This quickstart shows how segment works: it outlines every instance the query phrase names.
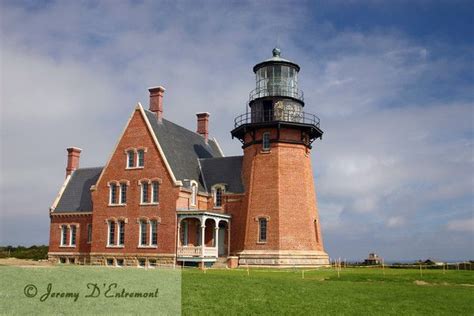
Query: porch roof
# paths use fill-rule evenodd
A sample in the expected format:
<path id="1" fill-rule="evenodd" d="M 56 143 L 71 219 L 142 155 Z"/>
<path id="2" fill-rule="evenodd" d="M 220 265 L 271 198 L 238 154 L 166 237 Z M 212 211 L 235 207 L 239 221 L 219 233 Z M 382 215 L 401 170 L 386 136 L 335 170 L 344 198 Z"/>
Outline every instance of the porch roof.
<path id="1" fill-rule="evenodd" d="M 211 212 L 208 210 L 194 210 L 182 209 L 178 209 L 177 212 L 178 216 L 182 215 L 183 216 L 187 215 L 188 216 L 199 216 L 214 217 L 226 219 L 231 219 L 232 216 L 229 214 Z"/>

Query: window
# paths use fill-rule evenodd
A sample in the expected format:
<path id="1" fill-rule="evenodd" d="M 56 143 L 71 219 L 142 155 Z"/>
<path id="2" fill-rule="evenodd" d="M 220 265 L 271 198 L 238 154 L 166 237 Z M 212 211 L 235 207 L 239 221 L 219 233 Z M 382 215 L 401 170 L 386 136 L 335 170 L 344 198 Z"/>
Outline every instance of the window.
<path id="1" fill-rule="evenodd" d="M 223 198 L 224 188 L 220 186 L 216 186 L 214 189 L 214 206 L 218 208 L 221 207 L 222 207 Z"/>
<path id="2" fill-rule="evenodd" d="M 157 263 L 155 259 L 149 259 L 149 267 L 154 268 L 156 267 Z"/>
<path id="3" fill-rule="evenodd" d="M 108 245 L 111 246 L 115 245 L 115 222 L 113 221 L 109 221 L 108 224 Z"/>
<path id="4" fill-rule="evenodd" d="M 146 182 L 142 182 L 141 185 L 141 203 L 147 203 L 149 202 L 149 198 L 148 194 L 149 184 Z"/>
<path id="5" fill-rule="evenodd" d="M 156 220 L 152 220 L 151 222 L 150 220 L 150 245 L 155 246 L 157 245 L 157 222 Z"/>
<path id="6" fill-rule="evenodd" d="M 152 202 L 154 203 L 158 203 L 159 201 L 159 182 L 157 181 L 153 181 L 152 184 Z"/>
<path id="7" fill-rule="evenodd" d="M 120 267 L 123 267 L 124 265 L 124 259 L 116 259 L 116 265 Z"/>
<path id="8" fill-rule="evenodd" d="M 138 262 L 139 267 L 145 267 L 146 265 L 146 260 L 144 259 L 139 259 Z"/>
<path id="9" fill-rule="evenodd" d="M 257 221 L 259 221 L 259 242 L 266 242 L 267 240 L 267 219 L 265 218 L 261 218 Z"/>
<path id="10" fill-rule="evenodd" d="M 118 224 L 118 234 L 119 238 L 118 245 L 122 246 L 124 245 L 125 231 L 125 222 L 123 221 L 119 221 Z"/>
<path id="11" fill-rule="evenodd" d="M 147 223 L 145 220 L 141 220 L 140 223 L 140 240 L 139 245 L 142 246 L 146 246 L 147 242 Z"/>
<path id="12" fill-rule="evenodd" d="M 191 195 L 191 204 L 192 206 L 196 206 L 197 198 L 197 184 L 196 182 L 192 182 L 191 185 L 192 194 Z"/>
<path id="13" fill-rule="evenodd" d="M 120 186 L 120 203 L 122 204 L 126 204 L 127 200 L 127 184 L 125 183 L 121 183 Z"/>
<path id="14" fill-rule="evenodd" d="M 117 184 L 113 183 L 111 184 L 110 185 L 110 204 L 116 204 L 118 203 L 117 194 Z"/>
<path id="15" fill-rule="evenodd" d="M 92 224 L 87 224 L 87 242 L 90 243 L 92 242 Z"/>
<path id="16" fill-rule="evenodd" d="M 269 132 L 265 132 L 264 134 L 263 132 L 262 143 L 262 150 L 266 151 L 270 150 L 270 134 Z"/>
<path id="17" fill-rule="evenodd" d="M 107 258 L 106 261 L 107 266 L 113 266 L 114 264 L 114 259 L 112 258 Z"/>
<path id="18" fill-rule="evenodd" d="M 128 152 L 127 150 L 127 168 L 134 168 L 135 166 L 135 152 L 133 150 L 129 150 Z"/>
<path id="19" fill-rule="evenodd" d="M 145 151 L 141 149 L 142 150 L 138 150 L 138 162 L 137 166 L 140 167 L 144 167 L 144 155 Z"/>
<path id="20" fill-rule="evenodd" d="M 59 260 L 61 264 L 65 264 L 66 262 L 66 258 L 64 257 L 60 257 L 60 259 Z"/>
<path id="21" fill-rule="evenodd" d="M 75 225 L 72 225 L 70 229 L 70 246 L 75 246 L 76 244 L 76 233 L 77 229 Z"/>
<path id="22" fill-rule="evenodd" d="M 66 245 L 67 235 L 67 227 L 66 225 L 62 225 L 61 228 L 61 240 L 60 244 L 61 246 L 65 246 Z"/>

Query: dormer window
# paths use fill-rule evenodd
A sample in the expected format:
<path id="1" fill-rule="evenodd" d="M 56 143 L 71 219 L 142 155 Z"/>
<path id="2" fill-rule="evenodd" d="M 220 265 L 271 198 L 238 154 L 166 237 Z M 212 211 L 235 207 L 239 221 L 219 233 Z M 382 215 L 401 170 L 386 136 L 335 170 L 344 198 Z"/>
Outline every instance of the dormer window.
<path id="1" fill-rule="evenodd" d="M 225 189 L 224 185 L 215 185 L 212 190 L 213 194 L 213 200 L 215 209 L 216 208 L 221 208 L 223 205 L 223 195 L 225 191 Z"/>

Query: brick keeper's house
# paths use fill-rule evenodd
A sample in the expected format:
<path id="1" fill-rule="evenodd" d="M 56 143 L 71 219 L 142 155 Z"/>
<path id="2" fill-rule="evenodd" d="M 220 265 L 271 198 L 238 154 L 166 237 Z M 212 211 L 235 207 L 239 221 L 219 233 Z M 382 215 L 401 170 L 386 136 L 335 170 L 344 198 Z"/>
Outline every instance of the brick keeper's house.
<path id="1" fill-rule="evenodd" d="M 280 49 L 274 48 L 272 58 L 255 65 L 256 87 L 250 94 L 247 112 L 236 118 L 231 135 L 242 142 L 243 156 L 226 157 L 215 139 L 209 138 L 209 113 L 197 113 L 197 133 L 164 119 L 164 87 L 149 88 L 150 100 L 148 110 L 138 104 L 133 110 L 122 134 L 104 167 L 79 168 L 81 149 L 74 147 L 68 148 L 66 178 L 49 212 L 51 221 L 50 230 L 49 259 L 54 262 L 97 265 L 154 267 L 158 264 L 192 263 L 204 266 L 227 261 L 230 266 L 242 265 L 259 266 L 319 266 L 328 264 L 328 256 L 324 251 L 310 156 L 313 141 L 323 135 L 317 116 L 302 111 L 305 105 L 302 91 L 298 90 L 299 65 L 280 57 Z"/>

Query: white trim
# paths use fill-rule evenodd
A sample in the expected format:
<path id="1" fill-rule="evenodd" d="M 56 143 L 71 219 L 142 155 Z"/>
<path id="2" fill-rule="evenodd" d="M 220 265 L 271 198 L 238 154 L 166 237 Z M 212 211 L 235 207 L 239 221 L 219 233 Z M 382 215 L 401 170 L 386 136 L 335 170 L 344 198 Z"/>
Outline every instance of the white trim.
<path id="1" fill-rule="evenodd" d="M 71 247 L 75 247 L 77 244 L 77 226 L 75 225 L 70 225 L 69 232 L 69 246 Z M 74 237 L 75 239 L 74 244 L 72 243 L 73 239 L 73 235 L 72 232 L 74 226 Z"/>
<path id="2" fill-rule="evenodd" d="M 66 186 L 67 188 L 68 183 L 70 180 L 74 171 L 69 175 L 67 176 L 62 185 L 53 203 L 50 208 L 50 213 L 54 211 L 65 190 Z"/>
<path id="3" fill-rule="evenodd" d="M 65 224 L 63 224 L 60 226 L 61 230 L 60 247 L 65 247 L 68 245 L 66 244 L 67 234 L 68 226 Z M 63 238 L 64 236 L 64 231 L 66 234 L 65 238 Z"/>
<path id="4" fill-rule="evenodd" d="M 107 233 L 107 243 L 106 247 L 115 247 L 118 245 L 116 244 L 111 244 L 110 241 L 110 235 L 111 227 L 113 224 L 114 228 L 114 239 L 118 238 L 117 237 L 117 231 L 115 225 L 116 227 L 116 220 L 107 220 L 107 228 L 108 226 Z"/>
<path id="5" fill-rule="evenodd" d="M 212 139 L 215 143 L 219 151 L 223 158 L 224 156 L 225 158 L 225 155 L 220 145 L 215 137 L 212 138 Z"/>
<path id="6" fill-rule="evenodd" d="M 121 140 L 128 129 L 128 127 L 139 105 L 140 107 L 142 106 L 138 103 L 136 108 L 134 109 L 127 122 L 115 146 L 108 159 L 106 164 L 102 170 L 102 171 L 98 179 L 93 187 L 96 189 L 102 179 L 102 178 L 112 159 L 114 154 L 117 150 Z"/>
<path id="7" fill-rule="evenodd" d="M 162 158 L 166 168 L 170 175 L 172 179 L 175 186 L 183 186 L 182 181 L 178 181 L 175 176 L 162 149 L 162 148 L 152 128 L 147 116 L 144 111 L 143 106 L 139 103 L 138 102 L 136 109 L 137 110 L 138 109 L 142 115 L 145 122 L 153 139 Z"/>

